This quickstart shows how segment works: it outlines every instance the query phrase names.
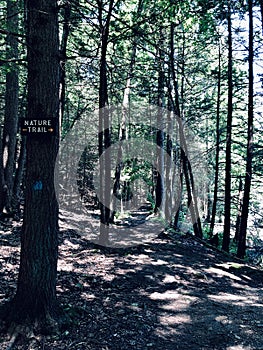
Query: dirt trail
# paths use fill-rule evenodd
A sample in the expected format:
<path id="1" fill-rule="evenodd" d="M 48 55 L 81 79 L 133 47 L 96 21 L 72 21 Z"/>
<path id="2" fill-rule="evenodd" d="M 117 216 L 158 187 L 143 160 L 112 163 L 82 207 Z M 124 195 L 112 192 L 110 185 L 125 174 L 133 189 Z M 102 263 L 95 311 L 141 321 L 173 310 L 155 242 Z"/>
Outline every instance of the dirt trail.
<path id="1" fill-rule="evenodd" d="M 263 350 L 263 271 L 252 266 L 244 265 L 232 258 L 203 245 L 192 237 L 178 235 L 173 238 L 156 239 L 150 244 L 122 250 L 102 249 L 90 243 L 72 231 L 68 230 L 60 233 L 60 255 L 58 269 L 58 296 L 73 323 L 56 336 L 37 336 L 27 339 L 20 336 L 12 349 L 109 350 L 203 350 Z M 0 260 L 1 268 L 0 297 L 2 302 L 13 295 L 17 274 L 19 251 L 19 229 L 14 232 L 3 232 L 1 236 Z M 4 350 L 8 339 L 2 337 L 0 347 Z"/>

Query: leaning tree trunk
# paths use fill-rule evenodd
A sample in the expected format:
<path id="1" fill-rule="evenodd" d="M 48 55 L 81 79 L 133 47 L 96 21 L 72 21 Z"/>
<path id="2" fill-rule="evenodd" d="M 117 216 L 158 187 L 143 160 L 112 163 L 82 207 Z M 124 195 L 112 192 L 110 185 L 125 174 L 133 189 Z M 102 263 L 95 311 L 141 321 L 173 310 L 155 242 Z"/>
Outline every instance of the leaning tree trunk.
<path id="1" fill-rule="evenodd" d="M 188 200 L 188 206 L 190 213 L 193 226 L 194 233 L 196 237 L 202 238 L 203 236 L 202 228 L 197 202 L 197 198 L 195 189 L 194 178 L 192 169 L 191 164 L 189 160 L 188 153 L 188 148 L 187 141 L 185 135 L 183 126 L 183 122 L 180 108 L 178 88 L 175 72 L 174 56 L 172 53 L 170 56 L 170 66 L 172 78 L 173 100 L 172 98 L 173 108 L 177 117 L 178 129 L 181 149 L 180 154 L 182 164 L 186 187 Z M 174 24 L 171 25 L 171 53 L 175 52 L 174 51 Z"/>
<path id="2" fill-rule="evenodd" d="M 59 140 L 57 127 L 56 132 L 51 136 L 32 134 L 27 135 L 26 180 L 24 218 L 21 237 L 21 252 L 17 291 L 15 296 L 8 308 L 9 313 L 5 316 L 8 320 L 24 324 L 28 322 L 47 325 L 57 316 L 56 282 L 58 249 L 58 206 L 55 194 L 54 181 L 54 170 Z M 57 0 L 36 0 L 27 2 L 27 27 L 28 69 L 28 116 L 29 120 L 48 119 L 53 118 L 54 122 L 58 125 L 59 93 L 59 46 Z"/>
<path id="3" fill-rule="evenodd" d="M 248 221 L 248 217 L 250 197 L 250 193 L 252 174 L 253 147 L 253 92 L 254 94 L 253 86 L 254 82 L 253 75 L 253 60 L 254 56 L 253 45 L 253 0 L 248 0 L 249 10 L 249 83 L 248 106 L 248 120 L 247 143 L 247 153 L 246 172 L 244 188 L 244 193 L 241 219 L 239 237 L 237 255 L 240 258 L 244 258 L 246 250 L 246 234 Z"/>
<path id="4" fill-rule="evenodd" d="M 172 97 L 173 109 L 177 117 L 178 127 L 179 136 L 181 149 L 180 152 L 181 161 L 186 185 L 188 200 L 188 207 L 190 212 L 191 218 L 192 223 L 195 236 L 202 238 L 203 236 L 202 228 L 199 213 L 197 202 L 197 196 L 196 196 L 194 180 L 192 169 L 188 156 L 188 147 L 187 142 L 184 131 L 182 117 L 180 109 L 178 86 L 175 73 L 176 71 L 175 69 L 174 56 L 172 53 L 170 57 L 171 72 L 173 96 Z M 171 26 L 171 53 L 174 52 L 174 23 Z"/>

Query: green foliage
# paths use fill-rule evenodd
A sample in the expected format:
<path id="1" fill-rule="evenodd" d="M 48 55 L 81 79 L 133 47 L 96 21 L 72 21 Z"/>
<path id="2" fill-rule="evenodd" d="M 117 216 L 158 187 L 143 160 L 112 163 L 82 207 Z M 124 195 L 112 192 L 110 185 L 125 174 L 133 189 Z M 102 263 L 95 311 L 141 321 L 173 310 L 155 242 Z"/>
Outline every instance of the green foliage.
<path id="1" fill-rule="evenodd" d="M 226 24 L 228 2 L 224 0 L 188 0 L 152 1 L 129 0 L 115 2 L 109 25 L 109 36 L 107 52 L 107 69 L 109 104 L 122 104 L 128 77 L 130 80 L 129 102 L 141 104 L 156 104 L 158 100 L 158 90 L 160 42 L 160 31 L 163 33 L 163 52 L 164 96 L 162 102 L 165 108 L 171 108 L 171 101 L 175 96 L 175 91 L 169 91 L 174 79 L 178 89 L 179 108 L 185 123 L 193 132 L 203 146 L 202 151 L 207 163 L 208 188 L 213 188 L 214 180 L 218 79 L 222 80 L 219 111 L 220 123 L 220 145 L 218 203 L 217 210 L 221 213 L 223 205 L 226 126 L 228 95 L 227 86 L 227 66 L 228 62 Z M 69 32 L 65 61 L 63 65 L 66 80 L 65 103 L 61 134 L 63 138 L 79 118 L 83 117 L 98 107 L 100 76 L 101 35 L 107 20 L 108 10 L 108 3 L 103 0 L 101 14 L 96 1 L 73 0 L 75 1 L 59 1 L 59 14 L 61 45 L 66 24 Z M 237 214 L 239 193 L 237 177 L 245 175 L 246 146 L 245 133 L 247 113 L 247 34 L 243 27 L 247 17 L 247 1 L 232 1 L 234 55 L 233 60 L 233 82 L 234 100 L 233 104 L 232 185 L 232 215 L 234 223 Z M 124 162 L 120 181 L 122 189 L 120 196 L 127 196 L 133 184 L 140 180 L 144 181 L 149 190 L 146 194 L 146 198 L 154 209 L 155 201 L 154 191 L 155 185 L 152 164 L 135 158 Z M 82 191 L 86 187 L 91 188 L 93 167 L 97 154 L 96 145 L 88 145 L 79 163 L 78 181 Z M 259 120 L 255 128 L 253 201 L 260 202 L 257 194 L 262 174 L 262 131 L 259 108 L 257 115 Z M 0 39 L 0 60 L 2 72 L 0 83 L 0 120 L 3 120 L 4 113 L 5 75 L 18 67 L 17 63 L 6 62 L 7 53 L 6 36 L 2 33 Z M 128 137 L 156 142 L 156 129 L 138 123 L 138 125 L 128 125 Z M 19 49 L 19 58 L 23 60 L 26 56 L 25 33 L 22 6 L 19 15 L 19 32 L 17 37 Z M 26 70 L 24 64 L 19 63 L 21 96 L 20 111 L 24 115 L 26 111 L 24 92 L 26 85 Z M 199 192 L 205 192 L 199 199 L 201 211 L 205 209 L 208 196 L 206 185 L 199 179 L 195 179 Z M 258 60 L 262 51 L 261 28 L 256 30 L 255 41 L 255 53 Z M 184 223 L 187 210 L 187 198 L 184 184 L 182 209 L 180 213 L 180 222 Z M 111 143 L 119 142 L 119 122 L 111 126 Z M 0 23 L 3 31 L 7 29 L 5 2 L 0 9 Z M 178 155 L 175 139 L 173 141 L 173 161 Z M 209 235 L 209 226 L 204 226 L 205 237 Z M 174 48 L 171 47 L 171 32 L 173 28 Z M 171 56 L 174 61 L 175 72 L 171 71 Z M 255 103 L 260 109 L 261 95 Z M 221 66 L 219 71 L 219 53 Z M 164 148 L 167 146 L 165 138 Z M 262 78 L 259 73 L 258 80 Z M 262 210 L 258 205 L 257 210 Z"/>

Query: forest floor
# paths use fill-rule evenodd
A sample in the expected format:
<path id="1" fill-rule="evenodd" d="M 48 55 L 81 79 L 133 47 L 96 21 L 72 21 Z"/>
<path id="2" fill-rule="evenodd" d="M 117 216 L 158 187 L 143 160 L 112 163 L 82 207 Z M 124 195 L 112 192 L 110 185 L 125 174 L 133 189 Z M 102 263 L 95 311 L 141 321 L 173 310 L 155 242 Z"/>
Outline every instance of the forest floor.
<path id="1" fill-rule="evenodd" d="M 57 291 L 59 299 L 65 311 L 72 318 L 72 324 L 56 335 L 48 336 L 33 334 L 29 338 L 19 335 L 14 343 L 7 335 L 1 336 L 0 345 L 1 350 L 13 349 L 70 350 L 231 350 L 263 350 L 263 271 L 256 267 L 241 262 L 206 245 L 189 235 L 178 234 L 173 237 L 156 238 L 150 243 L 126 249 L 102 249 L 78 235 L 74 231 L 61 229 L 60 242 Z M 0 305 L 14 295 L 18 271 L 19 257 L 20 225 L 15 226 L 10 224 L 0 231 L 0 264 L 1 268 L 0 293 Z"/>

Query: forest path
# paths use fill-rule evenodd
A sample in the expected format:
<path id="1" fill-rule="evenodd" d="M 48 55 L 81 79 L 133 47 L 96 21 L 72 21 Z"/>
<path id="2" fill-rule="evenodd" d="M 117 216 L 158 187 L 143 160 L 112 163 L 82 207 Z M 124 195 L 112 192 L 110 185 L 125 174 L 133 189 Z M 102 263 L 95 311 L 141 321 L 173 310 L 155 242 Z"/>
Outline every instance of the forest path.
<path id="1" fill-rule="evenodd" d="M 28 340 L 19 338 L 13 349 L 106 350 L 177 350 L 263 350 L 263 271 L 251 266 L 243 264 L 237 260 L 201 244 L 191 236 L 177 236 L 164 239 L 155 239 L 151 243 L 127 249 L 111 249 L 101 248 L 89 242 L 70 230 L 60 232 L 60 249 L 58 271 L 58 296 L 64 308 L 72 319 L 73 323 L 56 336 L 37 336 Z M 14 293 L 14 282 L 17 276 L 19 249 L 19 230 L 2 232 L 0 254 L 1 271 L 0 294 L 2 301 Z M 1 349 L 5 349 L 5 339 L 1 339 Z"/>
<path id="2" fill-rule="evenodd" d="M 147 201 L 138 207 L 126 207 L 123 213 L 118 213 L 117 218 L 115 217 L 114 222 L 109 224 L 109 242 L 104 244 L 111 248 L 126 248 L 139 245 L 143 243 L 149 243 L 161 233 L 164 229 L 164 220 L 161 215 L 153 215 L 151 206 Z M 73 230 L 78 233 L 84 238 L 94 243 L 98 243 L 100 234 L 100 210 L 79 210 L 79 206 L 76 206 L 74 211 L 67 209 L 60 210 L 59 221 L 59 226 L 65 230 Z"/>

